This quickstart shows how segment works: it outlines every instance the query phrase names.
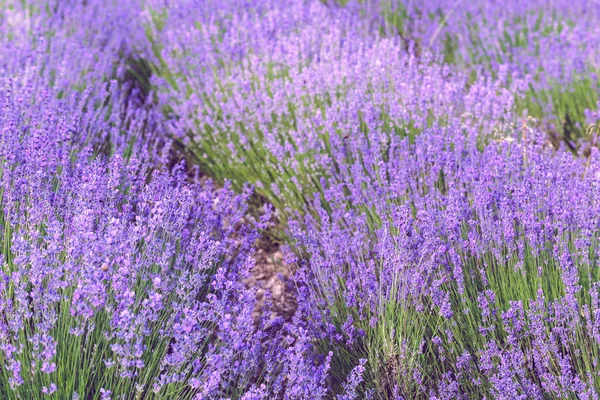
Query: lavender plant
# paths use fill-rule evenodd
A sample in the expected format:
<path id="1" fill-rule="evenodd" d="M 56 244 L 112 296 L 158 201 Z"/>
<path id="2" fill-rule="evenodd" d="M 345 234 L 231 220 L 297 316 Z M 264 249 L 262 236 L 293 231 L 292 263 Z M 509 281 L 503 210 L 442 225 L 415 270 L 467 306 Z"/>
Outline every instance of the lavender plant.
<path id="1" fill-rule="evenodd" d="M 597 282 L 597 253 L 597 149 L 586 159 L 573 158 L 566 150 L 555 153 L 534 141 L 491 143 L 482 152 L 457 129 L 434 129 L 418 137 L 415 144 L 400 142 L 392 146 L 394 157 L 377 173 L 353 169 L 354 179 L 341 179 L 328 184 L 333 213 L 321 210 L 319 220 L 307 219 L 305 231 L 299 224 L 294 232 L 305 252 L 306 272 L 298 277 L 303 290 L 304 309 L 310 310 L 315 331 L 321 331 L 321 346 L 340 355 L 332 360 L 332 371 L 348 371 L 367 357 L 365 389 L 375 390 L 381 398 L 479 398 L 594 398 L 599 388 L 596 373 L 598 343 L 594 335 Z"/>
<path id="2" fill-rule="evenodd" d="M 520 93 L 525 82 L 507 75 L 495 82 L 484 77 L 467 87 L 468 76 L 440 64 L 435 54 L 419 57 L 405 51 L 403 41 L 393 38 L 385 38 L 369 31 L 374 22 L 351 9 L 327 6 L 319 2 L 309 3 L 292 1 L 246 8 L 206 18 L 189 5 L 182 9 L 163 8 L 153 14 L 161 17 L 150 37 L 161 45 L 157 51 L 159 70 L 157 84 L 173 118 L 171 136 L 181 139 L 196 156 L 196 161 L 217 179 L 232 179 L 237 188 L 248 182 L 255 184 L 259 193 L 275 206 L 281 220 L 285 221 L 290 214 L 311 207 L 315 193 L 323 194 L 320 179 L 334 175 L 355 161 L 347 156 L 348 143 L 389 141 L 392 136 L 414 138 L 424 127 L 458 118 L 468 125 L 478 125 L 483 137 L 502 137 L 505 127 L 517 122 L 512 112 L 515 93 Z M 500 86 L 503 80 L 512 91 Z"/>
<path id="3" fill-rule="evenodd" d="M 0 389 L 3 398 L 190 398 L 233 392 L 249 387 L 258 367 L 256 353 L 261 344 L 252 319 L 253 295 L 241 282 L 251 264 L 250 252 L 255 234 L 243 223 L 245 195 L 236 196 L 226 189 L 215 191 L 209 187 L 184 185 L 186 175 L 156 172 L 147 178 L 146 168 L 134 159 L 126 164 L 119 156 L 107 161 L 87 158 L 92 152 L 85 147 L 75 153 L 73 143 L 88 127 L 80 114 L 70 115 L 68 105 L 61 108 L 46 107 L 42 101 L 40 111 L 23 110 L 19 98 L 8 91 L 2 118 L 2 291 L 2 371 Z"/>
<path id="4" fill-rule="evenodd" d="M 145 150 L 146 156 L 153 153 L 152 147 L 168 145 L 162 132 L 160 114 L 152 111 L 152 96 L 136 63 L 136 51 L 145 48 L 141 23 L 123 24 L 125 20 L 131 20 L 141 12 L 141 4 L 136 1 L 117 2 L 77 1 L 23 1 L 15 2 L 7 0 L 0 11 L 1 74 L 2 85 L 6 86 L 9 79 L 21 85 L 23 101 L 33 102 L 36 98 L 51 93 L 58 99 L 80 97 L 81 117 L 95 120 L 94 133 L 85 138 L 78 138 L 78 145 L 91 145 L 95 151 L 110 154 L 117 152 L 126 158 L 144 142 L 151 149 Z M 153 132 L 152 136 L 144 137 L 146 132 Z"/>
<path id="5" fill-rule="evenodd" d="M 586 109 L 595 109 L 598 89 L 597 70 L 598 37 L 597 32 L 598 6 L 592 2 L 518 1 L 502 2 L 412 2 L 382 1 L 382 11 L 386 18 L 386 31 L 399 34 L 423 51 L 434 50 L 444 55 L 444 60 L 471 71 L 473 75 L 486 74 L 496 75 L 500 67 L 508 68 L 511 74 L 529 78 L 528 89 L 525 98 L 518 103 L 519 113 L 524 110 L 541 121 L 546 131 L 556 140 L 564 139 L 574 147 L 578 138 L 584 134 L 587 121 L 585 115 Z"/>

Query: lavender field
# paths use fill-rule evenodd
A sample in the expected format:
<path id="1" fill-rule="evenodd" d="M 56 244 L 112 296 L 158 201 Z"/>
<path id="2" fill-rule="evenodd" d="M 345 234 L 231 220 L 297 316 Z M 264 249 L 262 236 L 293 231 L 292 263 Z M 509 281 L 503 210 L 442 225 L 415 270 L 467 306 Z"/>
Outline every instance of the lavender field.
<path id="1" fill-rule="evenodd" d="M 591 0 L 0 0 L 0 400 L 225 400 L 600 399 L 600 2 Z"/>

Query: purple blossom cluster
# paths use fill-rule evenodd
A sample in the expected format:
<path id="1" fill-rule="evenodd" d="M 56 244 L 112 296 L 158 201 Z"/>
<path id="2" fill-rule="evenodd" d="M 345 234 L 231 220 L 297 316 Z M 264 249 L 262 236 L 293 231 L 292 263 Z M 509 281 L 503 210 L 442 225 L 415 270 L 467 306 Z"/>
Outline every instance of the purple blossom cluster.
<path id="1" fill-rule="evenodd" d="M 236 195 L 226 183 L 221 189 L 199 179 L 180 163 L 170 170 L 163 167 L 172 164 L 170 139 L 164 134 L 165 122 L 150 93 L 128 77 L 133 48 L 122 39 L 127 37 L 121 19 L 135 11 L 132 4 L 110 6 L 97 2 L 40 5 L 23 2 L 6 9 L 1 40 L 7 43 L 1 90 L 0 193 L 2 237 L 0 291 L 0 397 L 4 399 L 140 399 L 270 398 L 288 392 L 287 399 L 304 398 L 300 393 L 325 394 L 327 368 L 318 364 L 309 338 L 299 323 L 292 325 L 278 319 L 255 320 L 255 292 L 243 283 L 254 263 L 254 245 L 262 225 L 249 219 L 247 203 L 252 191 L 248 188 Z M 111 31 L 111 21 L 118 29 Z"/>
<path id="2" fill-rule="evenodd" d="M 467 2 L 444 1 L 440 2 L 415 1 L 411 2 L 398 2 L 387 8 L 390 16 L 386 25 L 388 30 L 397 31 L 408 40 L 418 43 L 421 49 L 432 50 L 443 54 L 446 61 L 460 65 L 476 74 L 495 75 L 500 68 L 506 68 L 510 75 L 516 75 L 528 82 L 527 98 L 518 106 L 542 121 L 546 131 L 555 136 L 561 136 L 568 141 L 583 133 L 586 124 L 591 122 L 586 109 L 594 107 L 598 97 L 598 54 L 600 47 L 598 40 L 597 24 L 599 9 L 595 2 L 587 1 L 568 2 L 560 1 L 523 1 L 518 0 L 500 3 L 483 1 Z"/>
<path id="3" fill-rule="evenodd" d="M 414 138 L 424 128 L 457 120 L 472 129 L 478 129 L 483 137 L 498 139 L 507 136 L 507 128 L 522 124 L 513 112 L 515 100 L 523 95 L 527 82 L 502 67 L 496 80 L 483 76 L 470 83 L 468 73 L 444 65 L 435 53 L 416 55 L 399 36 L 388 37 L 377 34 L 378 19 L 361 17 L 360 6 L 339 8 L 316 2 L 290 1 L 286 2 L 260 2 L 255 7 L 239 8 L 231 17 L 229 11 L 222 18 L 217 11 L 199 22 L 191 16 L 193 7 L 164 11 L 165 19 L 150 37 L 164 44 L 155 55 L 169 72 L 154 77 L 162 103 L 167 104 L 176 119 L 170 126 L 169 135 L 180 138 L 196 153 L 198 162 L 217 177 L 233 176 L 234 185 L 241 186 L 247 182 L 255 184 L 286 220 L 288 209 L 295 210 L 312 201 L 312 194 L 322 191 L 319 179 L 355 165 L 348 152 L 349 146 L 384 146 L 392 135 Z"/>
<path id="4" fill-rule="evenodd" d="M 321 357 L 303 320 L 287 321 L 269 318 L 268 301 L 263 307 L 263 319 L 255 319 L 256 294 L 243 283 L 254 265 L 254 245 L 268 216 L 254 222 L 248 208 L 251 189 L 246 186 L 236 195 L 227 183 L 218 189 L 182 164 L 173 164 L 173 138 L 169 137 L 169 125 L 175 122 L 162 115 L 164 104 L 144 84 L 145 76 L 137 76 L 135 60 L 145 54 L 145 42 L 136 35 L 144 30 L 142 10 L 134 2 L 109 5 L 90 1 L 43 5 L 23 2 L 7 8 L 1 39 L 6 43 L 2 84 L 2 139 L 0 143 L 2 252 L 0 363 L 0 394 L 1 398 L 190 399 L 234 398 L 247 399 L 285 398 L 290 399 L 324 398 L 332 393 L 329 384 L 329 354 Z M 138 18 L 139 25 L 123 26 L 122 19 Z"/>
<path id="5" fill-rule="evenodd" d="M 314 0 L 234 0 L 0 1 L 0 397 L 8 399 L 340 399 L 596 399 L 600 390 L 600 285 L 599 260 L 600 196 L 596 61 L 600 48 L 598 5 L 587 1 L 351 1 L 344 4 Z M 296 314 L 287 319 L 274 315 L 268 291 L 258 310 L 256 289 L 245 284 L 257 265 L 256 249 L 268 239 L 281 248 L 294 273 L 287 283 L 297 302 Z"/>
<path id="6" fill-rule="evenodd" d="M 42 398 L 43 394 L 67 398 L 90 398 L 101 392 L 102 398 L 137 398 L 156 394 L 156 398 L 194 398 L 251 386 L 251 380 L 259 371 L 261 335 L 255 331 L 252 316 L 254 297 L 241 281 L 252 264 L 251 251 L 256 234 L 244 221 L 247 194 L 235 195 L 228 189 L 214 190 L 209 185 L 187 184 L 183 171 L 146 173 L 150 168 L 134 156 L 128 161 L 117 155 L 108 160 L 92 156 L 92 148 L 73 145 L 82 135 L 96 133 L 94 121 L 78 109 L 86 106 L 86 102 L 51 102 L 52 91 L 32 109 L 14 86 L 4 91 L 5 102 L 2 118 L 2 247 L 3 263 L 0 295 L 2 311 L 0 343 L 3 363 L 1 391 L 3 398 Z"/>
<path id="7" fill-rule="evenodd" d="M 67 119 L 80 119 L 82 128 L 73 142 L 76 147 L 91 145 L 95 151 L 110 154 L 118 153 L 127 158 L 134 150 L 146 153 L 141 159 L 152 155 L 157 144 L 166 141 L 160 126 L 161 115 L 152 111 L 150 89 L 141 85 L 142 77 L 136 78 L 138 55 L 145 45 L 143 27 L 139 24 L 123 24 L 141 13 L 141 5 L 136 1 L 113 2 L 95 1 L 7 1 L 6 7 L 2 6 L 0 18 L 0 85 L 13 93 L 20 106 L 19 112 L 25 112 L 39 102 L 48 103 L 48 111 L 58 100 L 68 103 L 64 111 Z M 144 132 L 157 132 L 152 137 Z"/>
<path id="8" fill-rule="evenodd" d="M 418 137 L 414 145 L 405 141 L 392 145 L 388 161 L 373 162 L 379 169 L 355 169 L 344 178 L 337 178 L 326 185 L 329 210 L 318 208 L 318 215 L 292 226 L 297 243 L 306 252 L 301 258 L 307 267 L 297 277 L 304 309 L 325 342 L 356 359 L 370 355 L 374 370 L 385 370 L 370 383 L 382 393 L 394 393 L 403 398 L 412 398 L 416 392 L 439 399 L 486 396 L 493 398 L 595 398 L 598 389 L 596 352 L 598 347 L 596 331 L 598 276 L 598 154 L 595 148 L 588 159 L 576 159 L 567 151 L 556 152 L 533 142 L 491 143 L 482 151 L 458 129 L 439 129 Z"/>
<path id="9" fill-rule="evenodd" d="M 123 68 L 123 63 L 135 49 L 142 49 L 145 45 L 143 40 L 144 33 L 140 24 L 126 24 L 122 22 L 133 19 L 142 12 L 141 3 L 134 1 L 111 1 L 106 2 L 69 0 L 63 1 L 54 0 L 44 1 L 16 1 L 8 0 L 3 3 L 0 30 L 2 61 L 0 65 L 3 75 L 20 75 L 23 68 L 29 65 L 35 65 L 40 69 L 39 74 L 44 77 L 47 83 L 61 90 L 72 88 L 83 89 L 111 75 L 119 76 L 118 70 Z"/>
<path id="10" fill-rule="evenodd" d="M 128 160 L 117 154 L 107 158 L 81 141 L 105 125 L 86 114 L 86 98 L 56 100 L 56 93 L 49 88 L 32 109 L 25 88 L 11 85 L 2 92 L 5 102 L 1 116 L 3 141 L 0 145 L 2 209 L 2 273 L 0 283 L 0 361 L 0 396 L 7 399 L 18 398 L 184 399 L 227 398 L 260 399 L 281 396 L 290 399 L 325 398 L 329 366 L 317 355 L 303 321 L 286 322 L 268 317 L 268 304 L 260 321 L 254 317 L 256 294 L 243 283 L 254 263 L 254 246 L 264 222 L 252 222 L 248 213 L 249 188 L 236 195 L 227 184 L 222 189 L 197 179 L 192 182 L 184 164 L 168 171 L 151 164 L 166 157 L 159 152 L 144 160 L 132 155 Z M 135 154 L 146 155 L 140 146 Z"/>
<path id="11" fill-rule="evenodd" d="M 539 0 L 530 1 L 512 0 L 503 3 L 479 1 L 469 2 L 454 2 L 449 0 L 434 3 L 425 1 L 397 2 L 388 6 L 388 12 L 397 19 L 389 18 L 387 29 L 399 29 L 403 35 L 416 40 L 424 48 L 435 49 L 439 52 L 447 52 L 451 46 L 455 53 L 446 55 L 466 65 L 478 66 L 485 64 L 495 69 L 502 65 L 508 65 L 510 70 L 525 74 L 531 74 L 540 80 L 537 84 L 548 84 L 555 80 L 562 83 L 570 82 L 595 65 L 598 49 L 597 32 L 598 5 L 590 1 L 571 2 Z M 403 17 L 402 23 L 396 20 Z"/>

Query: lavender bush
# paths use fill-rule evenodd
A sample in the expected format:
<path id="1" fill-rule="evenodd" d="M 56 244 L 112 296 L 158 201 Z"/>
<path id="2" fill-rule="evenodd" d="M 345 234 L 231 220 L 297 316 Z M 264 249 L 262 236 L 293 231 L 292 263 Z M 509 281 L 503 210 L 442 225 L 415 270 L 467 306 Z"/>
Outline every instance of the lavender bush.
<path id="1" fill-rule="evenodd" d="M 306 272 L 298 277 L 305 309 L 311 316 L 315 331 L 322 331 L 322 345 L 340 355 L 331 362 L 345 372 L 363 357 L 369 359 L 366 388 L 374 389 L 383 398 L 413 398 L 417 393 L 430 398 L 490 397 L 495 398 L 592 398 L 597 391 L 595 317 L 598 277 L 597 264 L 597 150 L 589 158 L 575 159 L 566 150 L 557 153 L 532 142 L 489 144 L 482 152 L 458 130 L 434 129 L 411 144 L 402 142 L 393 147 L 393 156 L 378 173 L 358 179 L 330 183 L 328 193 L 333 214 L 321 208 L 318 220 L 310 217 L 304 230 L 299 224 L 295 230 L 298 243 L 305 251 Z"/>
<path id="2" fill-rule="evenodd" d="M 243 283 L 253 265 L 254 244 L 264 224 L 249 217 L 247 207 L 250 188 L 237 195 L 227 186 L 217 189 L 180 164 L 170 171 L 164 167 L 172 164 L 170 140 L 164 132 L 165 123 L 149 95 L 141 96 L 142 89 L 126 79 L 126 68 L 115 76 L 109 73 L 121 62 L 115 53 L 108 69 L 94 76 L 82 75 L 88 86 L 79 89 L 73 79 L 60 86 L 46 72 L 49 65 L 32 56 L 17 69 L 4 75 L 1 152 L 2 260 L 2 335 L 0 339 L 0 392 L 2 398 L 184 399 L 217 398 L 271 398 L 286 393 L 286 398 L 305 398 L 308 392 L 320 399 L 326 392 L 327 367 L 320 365 L 301 321 L 292 325 L 275 318 L 255 319 L 255 293 Z M 74 74 L 80 65 L 68 66 Z"/>
<path id="3" fill-rule="evenodd" d="M 440 64 L 437 56 L 432 54 L 421 57 L 406 51 L 400 38 L 387 38 L 371 32 L 380 21 L 361 17 L 358 10 L 328 6 L 318 2 L 291 1 L 266 3 L 229 12 L 210 14 L 195 13 L 196 6 L 186 3 L 186 7 L 154 11 L 161 21 L 150 35 L 151 40 L 166 44 L 155 46 L 159 67 L 157 82 L 160 95 L 172 114 L 177 116 L 171 127 L 171 135 L 182 139 L 196 156 L 196 161 L 218 179 L 230 178 L 240 188 L 246 181 L 255 184 L 259 192 L 275 206 L 284 221 L 290 213 L 311 205 L 314 193 L 322 193 L 320 178 L 332 175 L 354 163 L 347 155 L 347 145 L 376 146 L 394 136 L 415 137 L 424 127 L 458 118 L 469 126 L 476 124 L 483 137 L 502 138 L 506 127 L 518 122 L 512 112 L 515 93 L 521 93 L 526 82 L 507 75 L 505 70 L 501 80 L 493 81 L 484 77 L 468 86 L 468 75 Z"/>
<path id="4" fill-rule="evenodd" d="M 94 126 L 70 104 L 39 101 L 37 109 L 23 108 L 24 100 L 5 90 L 6 103 L 3 111 L 2 174 L 2 332 L 1 343 L 3 364 L 1 389 L 3 398 L 141 398 L 185 398 L 248 387 L 258 368 L 256 354 L 262 343 L 252 321 L 253 295 L 240 283 L 251 263 L 250 252 L 255 234 L 241 221 L 244 216 L 244 196 L 236 196 L 226 189 L 215 191 L 207 186 L 184 184 L 186 176 L 176 171 L 174 177 L 159 171 L 147 176 L 147 167 L 134 158 L 127 164 L 119 155 L 112 159 L 92 158 L 90 147 L 77 148 L 72 144 L 85 134 L 94 134 Z"/>
<path id="5" fill-rule="evenodd" d="M 519 111 L 527 110 L 529 114 L 541 120 L 547 133 L 555 140 L 564 139 L 569 143 L 585 133 L 586 109 L 594 108 L 598 97 L 597 59 L 598 47 L 597 33 L 598 5 L 589 1 L 566 2 L 558 1 L 521 1 L 517 0 L 499 3 L 481 1 L 469 2 L 444 1 L 440 2 L 413 1 L 409 2 L 382 2 L 387 32 L 397 32 L 405 39 L 412 42 L 422 51 L 434 49 L 444 56 L 445 61 L 470 70 L 473 75 L 495 75 L 500 67 L 507 68 L 510 73 L 528 79 L 527 95 L 519 104 Z"/>

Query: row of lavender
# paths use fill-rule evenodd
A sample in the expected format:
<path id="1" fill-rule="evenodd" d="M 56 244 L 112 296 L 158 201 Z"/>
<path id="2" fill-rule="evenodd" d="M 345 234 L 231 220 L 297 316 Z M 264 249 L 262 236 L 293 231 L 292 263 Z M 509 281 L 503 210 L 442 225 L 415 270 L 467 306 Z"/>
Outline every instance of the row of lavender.
<path id="1" fill-rule="evenodd" d="M 0 394 L 2 398 L 168 399 L 469 398 L 596 398 L 600 385 L 597 365 L 600 354 L 598 247 L 600 162 L 595 146 L 595 105 L 598 9 L 588 2 L 510 2 L 506 4 L 435 2 L 325 4 L 320 1 L 110 1 L 4 2 L 0 26 L 3 93 L 1 164 L 2 279 L 0 283 Z M 255 295 L 242 283 L 252 268 L 256 239 L 265 233 L 285 243 L 287 262 L 298 266 L 293 281 L 299 308 L 292 320 L 253 318 Z M 219 183 L 216 188 L 173 160 L 183 147 L 186 158 Z M 274 207 L 262 217 L 247 207 L 253 191 Z M 569 124 L 587 139 L 577 148 Z M 558 129 L 566 142 L 552 141 Z M 273 233 L 272 221 L 284 229 Z"/>

